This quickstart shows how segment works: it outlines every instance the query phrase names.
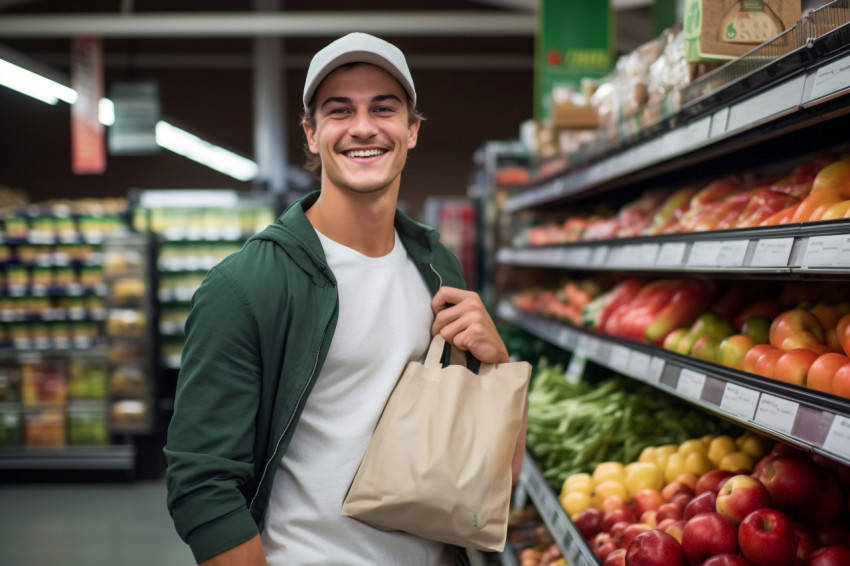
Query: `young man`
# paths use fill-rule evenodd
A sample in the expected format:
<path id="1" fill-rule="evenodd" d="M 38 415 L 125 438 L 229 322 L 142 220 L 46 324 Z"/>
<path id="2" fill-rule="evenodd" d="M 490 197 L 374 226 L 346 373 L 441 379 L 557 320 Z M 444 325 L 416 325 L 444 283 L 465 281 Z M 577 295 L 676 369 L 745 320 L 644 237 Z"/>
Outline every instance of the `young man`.
<path id="1" fill-rule="evenodd" d="M 408 361 L 422 359 L 435 332 L 489 364 L 509 361 L 507 351 L 477 294 L 465 290 L 458 260 L 439 242 L 437 233 L 396 212 L 402 171 L 409 151 L 416 146 L 420 124 L 413 82 L 402 53 L 390 43 L 359 32 L 339 39 L 316 54 L 309 68 L 303 96 L 306 145 L 321 163 L 321 189 L 290 206 L 274 224 L 248 241 L 243 249 L 212 269 L 193 299 L 175 405 L 166 445 L 168 504 L 179 534 L 188 542 L 198 562 L 205 565 L 361 564 L 448 565 L 465 561 L 461 550 L 399 532 L 382 531 L 341 515 L 341 505 L 391 390 Z M 513 472 L 516 476 L 523 452 L 519 446 Z"/>

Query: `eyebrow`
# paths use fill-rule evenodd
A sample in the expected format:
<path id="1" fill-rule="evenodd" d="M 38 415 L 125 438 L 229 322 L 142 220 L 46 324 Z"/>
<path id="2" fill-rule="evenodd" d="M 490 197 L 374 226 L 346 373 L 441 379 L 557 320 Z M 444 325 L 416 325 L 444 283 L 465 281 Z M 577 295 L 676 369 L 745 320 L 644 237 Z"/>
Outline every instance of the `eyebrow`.
<path id="1" fill-rule="evenodd" d="M 386 94 L 382 95 L 378 95 L 372 98 L 371 102 L 373 103 L 386 101 L 389 100 L 394 100 L 400 103 L 403 102 L 396 95 L 390 94 Z M 347 97 L 330 97 L 324 101 L 321 106 L 323 108 L 328 104 L 336 102 L 339 103 L 348 104 L 352 103 L 352 99 Z"/>

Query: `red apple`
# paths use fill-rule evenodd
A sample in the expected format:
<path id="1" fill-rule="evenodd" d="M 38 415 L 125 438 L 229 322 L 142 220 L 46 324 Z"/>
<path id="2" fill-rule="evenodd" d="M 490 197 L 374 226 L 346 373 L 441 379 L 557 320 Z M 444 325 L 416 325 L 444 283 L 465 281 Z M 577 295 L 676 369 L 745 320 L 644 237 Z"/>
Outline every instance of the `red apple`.
<path id="1" fill-rule="evenodd" d="M 600 562 L 604 562 L 604 561 L 610 553 L 617 549 L 617 544 L 608 533 L 600 532 L 592 539 L 590 546 L 593 553 Z"/>
<path id="2" fill-rule="evenodd" d="M 780 507 L 795 507 L 804 503 L 810 503 L 817 494 L 820 487 L 820 470 L 809 457 L 801 457 L 789 455 L 774 457 L 761 471 L 759 479 L 767 489 L 774 504 Z"/>
<path id="3" fill-rule="evenodd" d="M 844 507 L 844 495 L 840 484 L 835 473 L 825 469 L 820 469 L 818 477 L 815 481 L 815 493 L 810 499 L 802 501 L 797 507 L 801 519 L 808 524 L 817 526 L 828 525 L 837 522 Z"/>
<path id="4" fill-rule="evenodd" d="M 790 519 L 783 512 L 770 508 L 762 508 L 754 511 L 745 517 L 739 528 L 738 537 L 742 555 L 746 558 L 755 566 L 791 566 L 796 556 L 798 543 L 795 528 Z"/>
<path id="5" fill-rule="evenodd" d="M 684 494 L 693 497 L 694 491 L 691 486 L 679 480 L 675 480 L 663 487 L 661 491 L 661 495 L 664 501 L 671 502 L 677 495 Z"/>
<path id="6" fill-rule="evenodd" d="M 626 528 L 630 525 L 635 523 L 631 523 L 624 521 L 620 521 L 613 524 L 607 531 L 610 535 L 613 540 L 617 543 L 618 547 L 620 546 L 620 540 Z"/>
<path id="7" fill-rule="evenodd" d="M 695 497 L 685 506 L 682 518 L 686 521 L 701 513 L 708 512 L 716 512 L 716 503 L 717 495 L 712 491 L 707 491 Z"/>
<path id="8" fill-rule="evenodd" d="M 663 529 L 659 529 L 674 537 L 678 541 L 681 543 L 682 535 L 686 522 L 681 519 L 674 521 Z"/>
<path id="9" fill-rule="evenodd" d="M 717 496 L 716 506 L 717 512 L 739 523 L 751 512 L 771 505 L 770 495 L 765 487 L 758 479 L 745 475 L 737 475 L 728 479 L 721 489 Z"/>
<path id="10" fill-rule="evenodd" d="M 666 519 L 671 518 L 678 520 L 678 519 L 682 519 L 685 505 L 682 503 L 677 501 L 675 502 L 670 502 L 662 504 L 656 511 L 656 520 L 660 522 Z"/>
<path id="11" fill-rule="evenodd" d="M 645 524 L 639 523 L 634 523 L 627 526 L 624 530 L 620 537 L 619 546 L 622 549 L 626 549 L 634 538 L 641 533 L 651 529 L 651 527 Z"/>
<path id="12" fill-rule="evenodd" d="M 800 566 L 809 555 L 819 546 L 814 536 L 810 530 L 795 523 L 795 532 L 798 540 L 796 553 L 794 562 L 794 566 Z"/>
<path id="13" fill-rule="evenodd" d="M 714 469 L 700 476 L 696 484 L 695 493 L 697 496 L 707 491 L 712 491 L 716 493 L 719 491 L 719 482 L 733 476 L 734 474 L 728 470 Z"/>
<path id="14" fill-rule="evenodd" d="M 698 514 L 685 524 L 682 535 L 682 550 L 688 560 L 693 563 L 698 563 L 713 555 L 725 553 L 735 553 L 738 549 L 738 541 L 737 526 L 734 521 L 716 512 Z"/>
<path id="15" fill-rule="evenodd" d="M 625 560 L 626 556 L 626 550 L 622 547 L 611 552 L 606 558 L 602 566 L 626 566 Z"/>
<path id="16" fill-rule="evenodd" d="M 682 549 L 678 541 L 670 535 L 656 529 L 652 529 L 638 535 L 629 545 L 626 556 L 626 565 L 631 566 L 656 566 L 662 564 L 666 566 L 685 566 L 685 559 L 682 553 Z"/>
<path id="17" fill-rule="evenodd" d="M 838 545 L 831 545 L 823 547 L 815 551 L 803 562 L 803 566 L 847 566 L 850 562 L 850 547 L 840 544 Z"/>
<path id="18" fill-rule="evenodd" d="M 751 566 L 751 563 L 741 556 L 737 554 L 727 553 L 714 555 L 701 564 L 701 566 Z"/>
<path id="19" fill-rule="evenodd" d="M 632 511 L 625 509 L 614 509 L 604 513 L 601 522 L 601 528 L 602 532 L 610 532 L 611 527 L 616 523 L 621 522 L 625 522 L 628 524 L 636 522 L 636 519 Z"/>
<path id="20" fill-rule="evenodd" d="M 657 510 L 664 501 L 659 491 L 655 489 L 646 488 L 636 491 L 631 500 L 631 506 L 637 516 L 641 516 L 646 511 L 653 510 Z"/>
<path id="21" fill-rule="evenodd" d="M 573 520 L 574 523 L 586 541 L 589 541 L 601 531 L 601 524 L 603 513 L 600 509 L 589 507 L 579 512 Z"/>

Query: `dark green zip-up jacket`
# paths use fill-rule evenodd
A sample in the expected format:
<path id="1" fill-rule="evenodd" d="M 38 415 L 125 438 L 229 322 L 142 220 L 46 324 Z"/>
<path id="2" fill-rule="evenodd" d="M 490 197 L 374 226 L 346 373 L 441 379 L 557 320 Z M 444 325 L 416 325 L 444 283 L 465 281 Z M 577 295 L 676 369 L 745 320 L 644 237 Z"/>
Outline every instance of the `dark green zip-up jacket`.
<path id="1" fill-rule="evenodd" d="M 243 248 L 212 269 L 194 295 L 186 327 L 186 340 L 172 418 L 164 451 L 167 461 L 168 506 L 179 535 L 189 544 L 197 562 L 203 561 L 254 537 L 262 528 L 274 476 L 326 356 L 337 321 L 338 303 L 335 277 L 327 265 L 321 244 L 304 212 L 319 196 L 314 192 L 288 207 L 275 223 L 248 240 Z M 441 285 L 464 288 L 463 276 L 457 258 L 439 242 L 437 232 L 396 212 L 395 229 L 433 295 Z"/>

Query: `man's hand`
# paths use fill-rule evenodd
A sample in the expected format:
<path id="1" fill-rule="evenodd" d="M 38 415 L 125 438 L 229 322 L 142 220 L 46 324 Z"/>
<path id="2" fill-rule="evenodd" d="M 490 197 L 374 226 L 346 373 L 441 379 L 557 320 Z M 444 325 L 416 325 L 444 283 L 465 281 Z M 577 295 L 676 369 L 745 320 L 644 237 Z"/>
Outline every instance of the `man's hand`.
<path id="1" fill-rule="evenodd" d="M 506 363 L 510 361 L 507 350 L 499 335 L 495 325 L 477 293 L 450 287 L 441 287 L 432 300 L 431 305 L 436 316 L 432 328 L 432 335 L 440 334 L 447 341 L 462 350 L 469 350 L 481 363 Z"/>

